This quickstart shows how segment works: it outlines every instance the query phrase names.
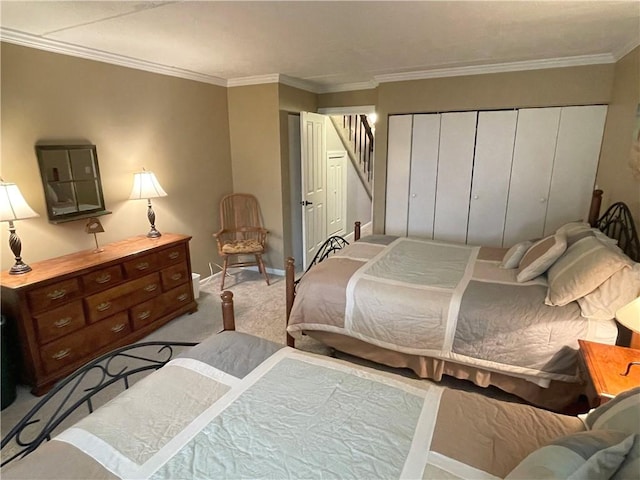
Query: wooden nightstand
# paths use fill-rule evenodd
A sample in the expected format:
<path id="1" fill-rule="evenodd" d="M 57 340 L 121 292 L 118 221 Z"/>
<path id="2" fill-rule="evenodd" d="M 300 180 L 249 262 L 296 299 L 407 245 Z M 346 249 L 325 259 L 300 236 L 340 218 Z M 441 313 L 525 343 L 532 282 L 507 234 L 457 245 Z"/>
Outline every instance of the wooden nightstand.
<path id="1" fill-rule="evenodd" d="M 640 361 L 640 350 L 612 345 L 608 345 L 579 339 L 580 355 L 589 378 L 588 392 L 590 405 L 596 406 L 607 401 L 624 391 L 640 385 L 640 365 L 633 366 L 627 376 L 622 375 L 627 369 L 627 365 L 633 361 Z"/>

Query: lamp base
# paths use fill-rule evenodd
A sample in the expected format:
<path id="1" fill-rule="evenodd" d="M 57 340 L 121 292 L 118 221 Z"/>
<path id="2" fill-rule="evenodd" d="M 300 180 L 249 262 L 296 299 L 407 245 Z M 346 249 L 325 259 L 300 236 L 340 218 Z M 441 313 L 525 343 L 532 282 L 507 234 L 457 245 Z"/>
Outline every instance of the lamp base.
<path id="1" fill-rule="evenodd" d="M 33 269 L 28 265 L 26 264 L 21 261 L 16 261 L 16 263 L 10 268 L 9 273 L 11 275 L 17 275 L 26 273 L 31 271 Z"/>
<path id="2" fill-rule="evenodd" d="M 147 234 L 147 237 L 152 238 L 157 238 L 161 236 L 162 234 L 157 230 L 156 230 L 154 226 Z"/>

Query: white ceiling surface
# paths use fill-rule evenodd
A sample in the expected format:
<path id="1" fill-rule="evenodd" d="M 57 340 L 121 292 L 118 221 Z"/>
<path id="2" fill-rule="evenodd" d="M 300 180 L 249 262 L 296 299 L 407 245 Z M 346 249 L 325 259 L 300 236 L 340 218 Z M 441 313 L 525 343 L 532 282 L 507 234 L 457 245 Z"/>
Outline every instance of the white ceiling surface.
<path id="1" fill-rule="evenodd" d="M 202 1 L 148 2 L 132 1 L 21 1 L 1 0 L 0 5 L 0 38 L 4 41 L 229 86 L 286 79 L 317 92 L 336 91 L 375 86 L 379 82 L 416 78 L 615 62 L 640 43 L 640 1 L 426 1 L 292 1 Z"/>

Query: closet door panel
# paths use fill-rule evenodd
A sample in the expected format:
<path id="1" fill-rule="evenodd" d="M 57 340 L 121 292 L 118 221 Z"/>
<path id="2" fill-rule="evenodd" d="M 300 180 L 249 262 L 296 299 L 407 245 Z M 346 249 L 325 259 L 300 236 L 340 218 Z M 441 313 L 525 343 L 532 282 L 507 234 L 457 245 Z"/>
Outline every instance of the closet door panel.
<path id="1" fill-rule="evenodd" d="M 411 169 L 408 224 L 408 235 L 433 238 L 433 230 L 436 193 L 436 180 L 438 173 L 438 164 L 440 125 L 440 114 L 427 114 L 425 115 L 414 115 L 413 122 L 413 133 L 411 155 Z"/>
<path id="2" fill-rule="evenodd" d="M 385 234 L 392 235 L 407 236 L 408 202 L 411 159 L 412 115 L 395 115 L 389 117 L 388 134 L 386 201 L 385 226 Z"/>
<path id="3" fill-rule="evenodd" d="M 469 196 L 470 192 L 477 118 L 477 112 L 458 112 L 441 114 L 440 144 L 436 192 L 436 202 L 434 224 L 434 239 L 452 241 L 464 243 L 466 239 L 469 209 Z"/>
<path id="4" fill-rule="evenodd" d="M 471 195 L 469 210 L 469 221 L 467 235 L 467 244 L 501 247 L 502 245 L 513 154 L 518 111 L 494 111 L 480 112 L 478 118 Z"/>
<path id="5" fill-rule="evenodd" d="M 538 238 L 543 235 L 548 202 L 549 188 L 552 173 L 561 108 L 537 108 L 535 109 L 520 109 L 518 118 L 507 209 L 503 245 L 508 247 L 522 240 Z"/>
<path id="6" fill-rule="evenodd" d="M 549 235 L 562 225 L 572 221 L 587 221 L 599 158 L 607 107 L 601 106 L 586 106 L 566 107 L 562 108 L 558 135 L 558 139 L 552 177 L 544 234 Z"/>

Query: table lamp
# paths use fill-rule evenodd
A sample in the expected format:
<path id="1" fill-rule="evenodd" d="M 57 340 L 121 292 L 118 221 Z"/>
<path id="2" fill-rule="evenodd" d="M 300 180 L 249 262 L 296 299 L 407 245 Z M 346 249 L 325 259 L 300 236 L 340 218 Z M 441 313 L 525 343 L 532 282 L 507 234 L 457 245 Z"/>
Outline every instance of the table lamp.
<path id="1" fill-rule="evenodd" d="M 616 318 L 619 323 L 631 330 L 632 334 L 630 344 L 630 348 L 636 349 L 640 349 L 640 296 L 628 304 L 616 311 Z M 627 371 L 621 375 L 627 376 L 632 365 L 640 365 L 640 362 L 631 362 L 627 367 Z"/>
<path id="2" fill-rule="evenodd" d="M 160 237 L 161 233 L 155 228 L 155 214 L 152 208 L 151 198 L 155 198 L 167 196 L 167 194 L 160 185 L 153 172 L 147 171 L 143 169 L 143 171 L 134 174 L 134 182 L 131 194 L 129 198 L 132 199 L 148 199 L 148 210 L 147 215 L 151 228 L 146 237 L 155 238 Z"/>
<path id="3" fill-rule="evenodd" d="M 104 249 L 100 248 L 98 242 L 97 237 L 97 233 L 103 233 L 104 229 L 101 223 L 98 218 L 92 217 L 88 219 L 88 221 L 85 227 L 85 232 L 92 235 L 93 233 L 96 247 L 93 253 L 98 253 L 104 251 Z"/>
<path id="4" fill-rule="evenodd" d="M 8 222 L 10 235 L 9 240 L 11 250 L 15 258 L 15 263 L 8 272 L 12 275 L 24 274 L 32 270 L 31 267 L 23 262 L 21 256 L 21 242 L 15 231 L 14 220 L 20 220 L 39 216 L 27 203 L 16 184 L 4 181 L 0 178 L 0 222 Z"/>

